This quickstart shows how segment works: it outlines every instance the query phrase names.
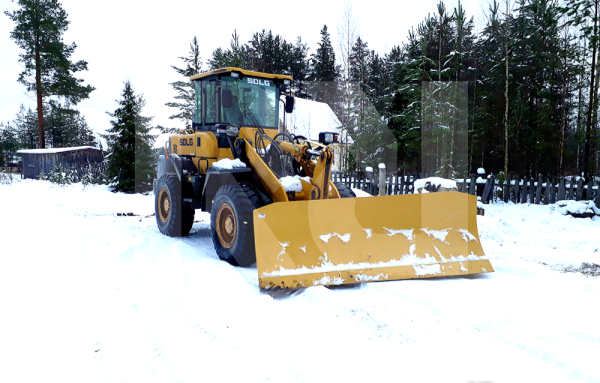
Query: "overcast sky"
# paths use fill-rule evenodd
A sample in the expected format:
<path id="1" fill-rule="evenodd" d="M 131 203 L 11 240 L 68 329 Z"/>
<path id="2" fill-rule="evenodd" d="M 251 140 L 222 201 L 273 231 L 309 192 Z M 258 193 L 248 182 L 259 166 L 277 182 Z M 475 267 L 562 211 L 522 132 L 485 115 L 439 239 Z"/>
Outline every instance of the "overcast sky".
<path id="1" fill-rule="evenodd" d="M 102 133 L 110 127 L 110 117 L 104 112 L 114 111 L 125 79 L 129 79 L 137 93 L 143 93 L 147 101 L 144 115 L 154 117 L 153 124 L 158 125 L 181 127 L 176 121 L 167 119 L 175 111 L 164 105 L 176 96 L 169 84 L 180 79 L 170 65 L 182 66 L 179 56 L 188 56 L 190 43 L 194 35 L 198 37 L 202 59 L 204 64 L 217 46 L 228 47 L 232 32 L 236 29 L 242 43 L 246 43 L 253 33 L 263 29 L 270 30 L 293 43 L 298 35 L 309 45 L 310 53 L 314 52 L 320 39 L 320 31 L 325 23 L 331 33 L 333 46 L 337 47 L 337 27 L 342 18 L 345 0 L 260 1 L 219 1 L 185 0 L 155 1 L 111 0 L 99 1 L 61 0 L 71 25 L 64 37 L 66 43 L 74 42 L 78 45 L 73 58 L 87 60 L 89 70 L 78 74 L 86 83 L 95 87 L 89 98 L 77 105 L 92 129 Z M 422 21 L 428 13 L 435 13 L 437 1 L 355 0 L 352 4 L 353 13 L 358 22 L 362 38 L 381 55 L 405 41 L 408 30 Z M 0 121 L 13 120 L 20 104 L 36 109 L 35 95 L 27 95 L 17 79 L 23 67 L 18 62 L 19 49 L 9 36 L 15 25 L 3 12 L 17 9 L 17 3 L 10 0 L 0 0 L 2 13 L 0 19 Z M 485 0 L 464 0 L 463 4 L 469 16 L 474 15 L 477 23 L 481 23 Z M 455 7 L 456 0 L 446 2 L 447 8 Z"/>

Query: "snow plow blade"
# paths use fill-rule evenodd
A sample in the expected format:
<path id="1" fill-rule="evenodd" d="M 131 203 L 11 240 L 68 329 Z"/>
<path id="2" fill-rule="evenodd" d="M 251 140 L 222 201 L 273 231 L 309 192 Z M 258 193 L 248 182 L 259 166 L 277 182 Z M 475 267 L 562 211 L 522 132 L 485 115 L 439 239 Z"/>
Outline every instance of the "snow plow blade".
<path id="1" fill-rule="evenodd" d="M 458 192 L 437 193 L 287 202 L 277 203 L 254 210 L 254 223 L 257 266 L 260 288 L 264 290 L 284 289 L 323 285 L 337 285 L 375 281 L 438 277 L 493 272 L 493 268 L 484 253 L 478 236 L 476 220 L 476 197 Z"/>

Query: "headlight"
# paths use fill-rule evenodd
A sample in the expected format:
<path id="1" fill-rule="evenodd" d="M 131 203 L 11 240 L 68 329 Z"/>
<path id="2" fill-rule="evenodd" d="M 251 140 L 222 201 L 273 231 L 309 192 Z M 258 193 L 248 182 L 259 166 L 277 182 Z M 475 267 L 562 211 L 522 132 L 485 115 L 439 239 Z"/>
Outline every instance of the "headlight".
<path id="1" fill-rule="evenodd" d="M 325 145 L 327 145 L 338 142 L 338 135 L 337 133 L 329 132 L 321 132 L 323 133 L 319 133 L 319 142 Z"/>

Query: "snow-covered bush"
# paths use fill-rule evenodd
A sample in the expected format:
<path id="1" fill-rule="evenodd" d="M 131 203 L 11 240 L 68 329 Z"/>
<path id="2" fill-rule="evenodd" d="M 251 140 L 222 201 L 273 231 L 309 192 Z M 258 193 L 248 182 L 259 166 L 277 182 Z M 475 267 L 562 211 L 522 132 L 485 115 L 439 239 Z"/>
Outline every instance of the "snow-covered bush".
<path id="1" fill-rule="evenodd" d="M 104 172 L 94 172 L 91 166 L 90 166 L 85 173 L 83 173 L 81 177 L 81 181 L 84 186 L 93 185 L 104 185 L 109 183 Z"/>
<path id="2" fill-rule="evenodd" d="M 17 182 L 20 180 L 20 176 L 17 174 L 5 172 L 4 170 L 0 171 L 0 185 L 9 185 L 13 183 Z"/>
<path id="3" fill-rule="evenodd" d="M 58 163 L 53 169 L 47 176 L 47 179 L 53 183 L 61 185 L 64 185 L 73 183 L 76 176 L 76 172 L 73 172 L 69 169 L 63 169 L 62 165 Z"/>

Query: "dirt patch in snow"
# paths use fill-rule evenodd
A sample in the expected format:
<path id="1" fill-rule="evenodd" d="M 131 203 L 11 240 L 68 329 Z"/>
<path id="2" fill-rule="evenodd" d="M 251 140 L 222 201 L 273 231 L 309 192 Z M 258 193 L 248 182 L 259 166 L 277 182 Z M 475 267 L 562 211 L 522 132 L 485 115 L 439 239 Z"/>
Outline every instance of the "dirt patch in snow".
<path id="1" fill-rule="evenodd" d="M 549 265 L 545 263 L 541 262 L 540 263 L 545 266 L 549 266 L 553 269 L 560 272 L 565 273 L 580 273 L 586 276 L 599 277 L 600 275 L 600 265 L 593 263 L 589 263 L 583 262 L 579 267 L 575 267 L 570 265 L 566 266 L 562 265 Z"/>

